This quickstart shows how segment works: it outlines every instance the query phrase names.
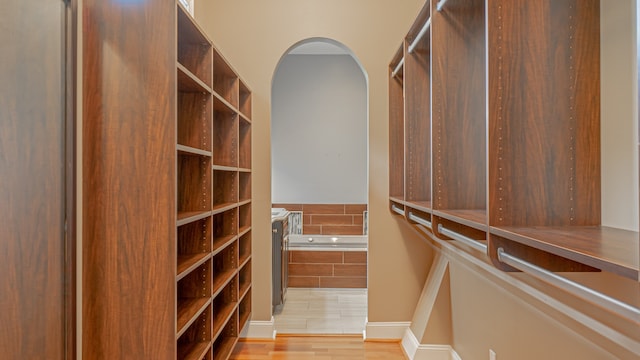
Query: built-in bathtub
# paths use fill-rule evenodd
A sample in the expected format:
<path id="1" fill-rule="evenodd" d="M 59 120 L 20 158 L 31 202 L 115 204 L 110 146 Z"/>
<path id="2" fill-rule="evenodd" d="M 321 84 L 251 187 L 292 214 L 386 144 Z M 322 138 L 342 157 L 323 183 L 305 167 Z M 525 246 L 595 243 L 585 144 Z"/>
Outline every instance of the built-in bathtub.
<path id="1" fill-rule="evenodd" d="M 327 235 L 289 235 L 289 250 L 318 251 L 367 251 L 368 243 L 368 236 L 364 235 L 339 235 L 335 236 Z"/>
<path id="2" fill-rule="evenodd" d="M 367 259 L 368 237 L 360 235 L 356 236 L 304 235 L 289 235 L 289 254 L 288 287 L 315 288 L 367 288 Z"/>

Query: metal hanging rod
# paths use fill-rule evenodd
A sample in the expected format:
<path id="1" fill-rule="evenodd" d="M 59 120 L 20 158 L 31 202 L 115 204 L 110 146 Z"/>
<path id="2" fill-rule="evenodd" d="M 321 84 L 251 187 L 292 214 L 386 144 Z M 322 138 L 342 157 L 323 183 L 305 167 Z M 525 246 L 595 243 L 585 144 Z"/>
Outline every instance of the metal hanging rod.
<path id="1" fill-rule="evenodd" d="M 408 52 L 409 54 L 413 53 L 413 52 L 422 38 L 426 33 L 430 27 L 431 25 L 431 18 L 429 18 L 424 25 L 416 37 L 409 46 L 408 48 Z"/>
<path id="2" fill-rule="evenodd" d="M 405 214 L 405 210 L 398 207 L 394 204 L 392 204 L 391 207 L 392 211 L 393 211 L 400 215 L 404 216 Z"/>
<path id="3" fill-rule="evenodd" d="M 445 4 L 446 4 L 447 0 L 442 0 L 438 1 L 438 2 L 436 6 L 437 11 L 441 11 Z"/>
<path id="4" fill-rule="evenodd" d="M 408 216 L 409 220 L 413 221 L 426 227 L 429 229 L 432 229 L 432 224 L 431 222 L 420 217 L 414 214 L 413 212 L 409 211 L 409 215 Z"/>
<path id="5" fill-rule="evenodd" d="M 442 224 L 438 224 L 438 232 L 448 237 L 458 241 L 473 248 L 486 254 L 487 252 L 487 245 L 478 242 L 473 239 L 444 228 Z"/>
<path id="6" fill-rule="evenodd" d="M 640 309 L 620 301 L 609 296 L 547 270 L 511 255 L 505 252 L 503 248 L 497 249 L 498 260 L 501 262 L 521 271 L 525 272 L 545 282 L 550 283 L 560 288 L 569 290 L 583 298 L 598 305 L 602 306 L 624 317 L 632 319 L 640 319 Z"/>
<path id="7" fill-rule="evenodd" d="M 399 62 L 398 64 L 393 71 L 391 75 L 391 77 L 395 77 L 403 66 L 404 66 L 404 56 Z"/>

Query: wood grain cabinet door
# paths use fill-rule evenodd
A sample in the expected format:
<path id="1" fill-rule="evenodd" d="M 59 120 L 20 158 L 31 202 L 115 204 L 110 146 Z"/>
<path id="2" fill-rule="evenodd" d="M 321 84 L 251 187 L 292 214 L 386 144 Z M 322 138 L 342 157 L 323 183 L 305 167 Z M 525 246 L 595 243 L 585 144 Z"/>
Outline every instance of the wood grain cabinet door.
<path id="1" fill-rule="evenodd" d="M 68 8 L 64 0 L 22 0 L 18 1 L 3 1 L 0 13 L 0 339 L 0 359 L 62 359 L 71 357 L 67 350 L 73 351 L 73 342 L 67 343 L 66 335 L 73 332 L 64 324 L 74 324 L 69 319 L 68 304 L 65 300 L 65 283 L 72 289 L 66 263 L 65 229 L 67 192 L 65 150 L 66 118 L 67 48 L 65 42 Z"/>

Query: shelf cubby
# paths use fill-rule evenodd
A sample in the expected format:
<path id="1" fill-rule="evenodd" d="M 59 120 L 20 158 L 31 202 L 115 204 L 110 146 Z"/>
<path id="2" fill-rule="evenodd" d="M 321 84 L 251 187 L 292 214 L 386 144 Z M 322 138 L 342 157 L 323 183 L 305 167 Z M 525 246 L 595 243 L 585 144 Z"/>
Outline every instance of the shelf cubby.
<path id="1" fill-rule="evenodd" d="M 214 339 L 221 332 L 223 327 L 228 321 L 233 314 L 238 304 L 238 277 L 236 276 L 229 282 L 215 298 L 213 301 L 213 329 Z"/>
<path id="2" fill-rule="evenodd" d="M 251 184 L 252 186 L 251 177 L 251 172 L 239 172 L 239 202 L 250 200 L 252 196 L 251 191 Z"/>
<path id="3" fill-rule="evenodd" d="M 237 215 L 237 208 L 233 208 L 224 212 L 216 214 L 212 216 L 213 252 L 215 254 L 227 246 L 229 242 L 235 240 L 237 233 L 238 226 Z"/>
<path id="4" fill-rule="evenodd" d="M 235 171 L 229 171 L 213 170 L 213 208 L 214 210 L 227 207 L 230 205 L 238 202 L 238 173 Z"/>
<path id="5" fill-rule="evenodd" d="M 211 306 L 209 305 L 204 308 L 204 310 L 196 319 L 179 337 L 177 341 L 177 359 L 182 360 L 199 360 L 205 358 L 210 351 L 212 346 L 211 327 Z"/>
<path id="6" fill-rule="evenodd" d="M 247 291 L 244 296 L 241 300 L 238 307 L 239 326 L 238 328 L 240 332 L 245 327 L 248 322 L 251 315 L 251 309 L 252 311 L 251 302 L 251 289 L 247 287 Z"/>
<path id="7" fill-rule="evenodd" d="M 177 331 L 179 337 L 194 322 L 196 318 L 206 310 L 211 301 L 211 259 L 207 261 L 180 279 L 177 284 Z"/>
<path id="8" fill-rule="evenodd" d="M 238 340 L 238 315 L 237 311 L 234 311 L 231 317 L 219 335 L 215 338 L 212 349 L 213 349 L 213 355 L 215 360 L 223 360 L 228 358 Z"/>
<path id="9" fill-rule="evenodd" d="M 210 152 L 212 148 L 211 135 L 212 97 L 206 93 L 198 92 L 187 92 L 179 91 L 177 95 L 178 145 L 181 145 Z"/>
<path id="10" fill-rule="evenodd" d="M 212 138 L 213 146 L 213 164 L 216 165 L 232 167 L 238 167 L 238 116 L 236 112 L 226 104 L 218 98 L 214 97 L 213 109 L 214 107 L 213 126 L 214 129 Z"/>
<path id="11" fill-rule="evenodd" d="M 211 221 L 211 216 L 179 227 L 177 228 L 177 250 L 178 254 L 177 261 L 177 281 L 202 264 L 211 257 L 211 236 L 212 232 Z"/>
<path id="12" fill-rule="evenodd" d="M 215 298 L 224 286 L 232 279 L 236 272 L 238 264 L 237 263 L 238 246 L 237 242 L 234 242 L 213 256 L 213 293 Z"/>
<path id="13" fill-rule="evenodd" d="M 248 229 L 251 228 L 251 203 L 247 203 L 247 204 L 240 206 L 238 211 L 239 215 L 238 214 L 239 220 L 238 219 L 239 228 L 239 232 L 244 232 Z"/>
<path id="14" fill-rule="evenodd" d="M 398 49 L 391 62 L 389 68 L 389 147 L 389 197 L 404 201 L 404 176 L 405 172 L 404 165 L 405 157 L 404 152 L 405 148 L 404 139 L 404 90 L 403 86 L 404 66 L 399 64 L 404 62 L 404 44 Z"/>
<path id="15" fill-rule="evenodd" d="M 251 119 L 252 115 L 251 113 L 252 105 L 252 96 L 251 92 L 248 87 L 244 82 L 240 81 L 239 84 L 239 110 L 247 119 Z"/>
<path id="16" fill-rule="evenodd" d="M 237 75 L 234 71 L 228 64 L 222 55 L 218 51 L 214 51 L 213 56 L 213 90 L 235 108 L 238 108 L 239 102 L 239 79 Z"/>
<path id="17" fill-rule="evenodd" d="M 525 260 L 556 271 L 590 271 L 605 270 L 638 280 L 638 233 L 601 226 L 600 23 L 599 1 L 555 1 L 550 7 L 534 2 L 516 1 L 507 5 L 505 1 L 492 2 L 489 7 L 488 28 L 490 33 L 489 72 L 493 75 L 489 82 L 488 148 L 489 152 L 489 222 L 490 227 L 489 252 L 495 265 L 504 270 L 513 270 L 500 262 L 496 251 L 500 248 Z M 534 22 L 533 16 L 550 19 L 543 23 Z M 531 57 L 522 55 L 533 52 L 538 55 Z M 557 37 L 569 40 L 557 43 Z M 534 25 L 541 31 L 530 31 Z M 507 97 L 503 89 L 511 89 Z M 517 49 L 512 48 L 517 40 Z"/>
<path id="18" fill-rule="evenodd" d="M 179 154 L 177 161 L 178 169 L 177 173 L 178 179 L 178 194 L 177 198 L 178 218 L 183 218 L 192 213 L 203 213 L 211 210 L 211 158 L 206 156 L 192 156 Z"/>
<path id="19" fill-rule="evenodd" d="M 430 58 L 431 54 L 430 29 L 419 38 L 419 34 L 430 17 L 430 8 L 426 5 L 419 14 L 411 29 L 406 37 L 404 53 L 404 72 L 407 76 L 404 80 L 404 130 L 405 156 L 405 177 L 404 196 L 407 207 L 415 206 L 425 211 L 431 211 L 431 113 L 430 102 L 424 99 L 431 99 L 431 67 Z"/>
<path id="20" fill-rule="evenodd" d="M 178 63 L 199 79 L 210 88 L 212 84 L 212 74 L 213 48 L 211 43 L 193 19 L 182 7 L 178 5 L 177 26 L 177 33 L 178 37 L 177 50 Z"/>
<path id="21" fill-rule="evenodd" d="M 241 265 L 245 263 L 251 256 L 252 250 L 251 245 L 252 247 L 252 241 L 251 232 L 250 230 L 240 236 L 239 243 L 239 264 Z"/>
<path id="22" fill-rule="evenodd" d="M 250 289 L 251 285 L 251 262 L 249 261 L 239 270 L 239 297 L 244 297 L 246 293 Z"/>
<path id="23" fill-rule="evenodd" d="M 485 1 L 465 0 L 456 0 L 455 5 L 447 5 L 440 11 L 436 11 L 436 2 L 432 2 L 431 19 L 432 53 L 431 57 L 432 101 L 432 129 L 433 195 L 432 204 L 433 214 L 461 224 L 473 222 L 472 228 L 488 231 L 486 216 L 487 208 L 487 195 L 486 104 L 486 66 Z M 445 237 L 436 232 L 439 237 Z"/>
<path id="24" fill-rule="evenodd" d="M 243 169 L 251 169 L 252 164 L 251 163 L 251 123 L 245 119 L 241 117 L 239 125 L 239 146 L 238 157 L 239 167 Z"/>

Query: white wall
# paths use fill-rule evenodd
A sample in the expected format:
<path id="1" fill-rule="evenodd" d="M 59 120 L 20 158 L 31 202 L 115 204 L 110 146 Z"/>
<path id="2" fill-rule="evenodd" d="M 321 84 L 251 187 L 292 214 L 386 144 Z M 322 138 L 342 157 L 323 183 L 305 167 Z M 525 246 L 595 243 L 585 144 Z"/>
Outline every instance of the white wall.
<path id="1" fill-rule="evenodd" d="M 601 0 L 601 96 L 602 116 L 601 120 L 602 162 L 602 225 L 638 231 L 638 154 L 637 150 L 638 136 L 637 120 L 638 116 L 637 94 L 636 33 L 636 0 L 625 0 L 611 1 Z"/>
<path id="2" fill-rule="evenodd" d="M 286 55 L 281 62 L 274 77 L 272 93 L 272 202 L 277 203 L 367 203 L 367 87 L 365 75 L 351 55 Z"/>

